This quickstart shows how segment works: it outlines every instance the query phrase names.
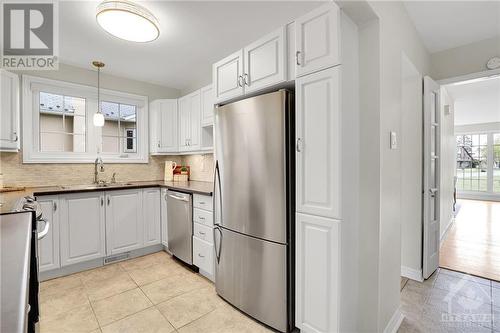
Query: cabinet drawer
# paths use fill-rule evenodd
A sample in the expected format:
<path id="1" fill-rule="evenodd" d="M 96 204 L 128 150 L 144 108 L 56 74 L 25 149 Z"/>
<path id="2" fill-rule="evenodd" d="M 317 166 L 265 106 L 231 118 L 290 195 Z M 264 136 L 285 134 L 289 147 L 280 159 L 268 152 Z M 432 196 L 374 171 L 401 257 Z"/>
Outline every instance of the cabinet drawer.
<path id="1" fill-rule="evenodd" d="M 197 238 L 198 237 L 193 237 L 193 264 L 202 270 L 211 275 L 213 275 L 214 264 L 213 259 L 213 245 L 206 242 Z"/>
<path id="2" fill-rule="evenodd" d="M 193 211 L 193 221 L 196 222 L 200 223 L 207 226 L 212 227 L 213 225 L 213 214 L 212 212 L 194 208 Z"/>
<path id="3" fill-rule="evenodd" d="M 193 231 L 193 235 L 200 239 L 205 241 L 211 244 L 213 244 L 213 231 L 211 227 L 197 223 L 195 221 Z"/>
<path id="4" fill-rule="evenodd" d="M 213 200 L 211 196 L 202 195 L 198 194 L 194 194 L 193 197 L 193 203 L 194 207 L 203 209 L 211 211 L 213 210 L 212 206 Z"/>

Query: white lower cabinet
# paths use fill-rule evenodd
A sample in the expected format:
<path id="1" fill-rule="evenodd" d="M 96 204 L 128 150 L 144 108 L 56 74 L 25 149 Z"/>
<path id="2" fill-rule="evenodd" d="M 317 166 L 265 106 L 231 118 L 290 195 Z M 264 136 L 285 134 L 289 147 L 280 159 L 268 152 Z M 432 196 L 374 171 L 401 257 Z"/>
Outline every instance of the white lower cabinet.
<path id="1" fill-rule="evenodd" d="M 106 237 L 105 232 L 105 219 L 104 192 L 88 192 L 84 193 L 68 194 L 60 197 L 60 252 L 61 266 L 65 266 L 81 262 L 104 257 L 106 255 L 105 246 Z"/>
<path id="2" fill-rule="evenodd" d="M 49 231 L 45 237 L 38 241 L 38 247 L 39 269 L 41 272 L 60 268 L 59 243 L 59 199 L 57 196 L 46 196 L 37 198 L 37 202 L 40 204 L 43 218 L 49 222 Z"/>
<path id="3" fill-rule="evenodd" d="M 137 249 L 143 246 L 143 233 L 142 198 L 142 189 L 134 189 L 132 190 L 122 190 L 106 192 L 106 235 L 107 255 L 112 255 Z"/>
<path id="4" fill-rule="evenodd" d="M 161 218 L 160 195 L 160 189 L 156 188 L 152 188 L 148 189 L 143 189 L 143 204 L 142 209 L 143 213 L 144 233 L 144 246 L 149 246 L 161 243 Z"/>
<path id="5" fill-rule="evenodd" d="M 339 316 L 340 254 L 340 232 L 341 222 L 337 220 L 304 214 L 296 213 L 296 326 L 303 332 L 325 333 L 338 331 Z"/>
<path id="6" fill-rule="evenodd" d="M 193 237 L 193 264 L 203 271 L 209 275 L 209 277 L 213 276 L 214 272 L 213 244 L 207 242 L 197 238 L 198 237 Z"/>

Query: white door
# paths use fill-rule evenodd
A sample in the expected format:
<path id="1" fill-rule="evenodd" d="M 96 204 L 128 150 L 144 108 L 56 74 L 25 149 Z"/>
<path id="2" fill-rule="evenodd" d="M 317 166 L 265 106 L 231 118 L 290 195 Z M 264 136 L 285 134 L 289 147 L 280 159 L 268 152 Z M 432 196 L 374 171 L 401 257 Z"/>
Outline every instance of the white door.
<path id="1" fill-rule="evenodd" d="M 185 151 L 189 150 L 188 142 L 190 133 L 190 114 L 191 104 L 189 96 L 186 96 L 179 99 L 178 102 L 178 143 L 179 151 Z"/>
<path id="2" fill-rule="evenodd" d="M 158 115 L 160 130 L 160 138 L 159 136 L 160 143 L 159 152 L 176 152 L 178 148 L 177 143 L 177 129 L 178 125 L 177 114 L 177 99 L 167 99 L 159 101 L 159 115 Z"/>
<path id="3" fill-rule="evenodd" d="M 104 192 L 90 192 L 84 193 L 68 194 L 60 197 L 60 246 L 61 266 L 65 266 L 81 262 L 104 257 L 106 255 L 105 246 L 105 223 Z"/>
<path id="4" fill-rule="evenodd" d="M 17 74 L 11 73 L 4 70 L 0 70 L 0 150 L 13 151 L 19 150 L 19 89 L 19 79 Z"/>
<path id="5" fill-rule="evenodd" d="M 245 92 L 251 92 L 286 81 L 286 49 L 285 45 L 286 41 L 286 34 L 285 27 L 281 27 L 275 31 L 263 37 L 244 48 L 244 76 Z"/>
<path id="6" fill-rule="evenodd" d="M 340 66 L 332 68 L 301 77 L 296 80 L 296 182 L 297 189 L 296 194 L 296 208 L 298 212 L 333 218 L 341 218 L 340 211 L 340 170 L 341 166 L 340 155 Z"/>
<path id="7" fill-rule="evenodd" d="M 59 202 L 57 196 L 43 196 L 41 197 L 37 197 L 37 202 L 40 204 L 43 218 L 49 222 L 49 231 L 45 237 L 38 241 L 38 247 L 39 269 L 41 272 L 60 268 L 59 231 Z"/>
<path id="8" fill-rule="evenodd" d="M 296 213 L 296 305 L 295 309 L 296 325 L 301 331 L 323 333 L 338 332 L 339 312 L 340 275 L 339 271 L 340 263 L 340 221 L 320 217 Z"/>
<path id="9" fill-rule="evenodd" d="M 162 243 L 168 250 L 168 230 L 167 209 L 167 189 L 163 188 L 161 190 L 161 233 Z"/>
<path id="10" fill-rule="evenodd" d="M 223 59 L 213 65 L 213 79 L 215 98 L 216 103 L 220 102 L 243 95 L 244 91 L 243 80 L 243 51 L 239 50 Z"/>
<path id="11" fill-rule="evenodd" d="M 142 209 L 143 213 L 144 235 L 144 246 L 148 246 L 162 243 L 161 242 L 161 224 L 160 189 L 158 188 L 143 189 L 143 205 Z"/>
<path id="12" fill-rule="evenodd" d="M 201 102 L 200 91 L 196 91 L 195 93 L 190 94 L 190 106 L 189 129 L 189 140 L 188 142 L 190 151 L 196 151 L 200 149 L 201 125 Z"/>
<path id="13" fill-rule="evenodd" d="M 202 126 L 213 125 L 214 119 L 214 98 L 213 94 L 212 85 L 210 85 L 200 89 L 201 105 L 201 122 Z"/>
<path id="14" fill-rule="evenodd" d="M 142 191 L 139 189 L 133 189 L 129 190 L 122 190 L 106 192 L 106 237 L 107 255 L 111 255 L 129 251 L 139 248 L 143 246 L 143 234 L 144 226 L 142 212 Z"/>
<path id="15" fill-rule="evenodd" d="M 424 278 L 429 278 L 438 267 L 439 262 L 440 226 L 440 138 L 440 126 L 441 122 L 440 111 L 440 86 L 427 75 L 424 79 L 424 100 L 423 104 L 424 134 L 424 147 L 423 151 L 424 155 L 423 196 L 423 226 L 423 272 Z"/>
<path id="16" fill-rule="evenodd" d="M 295 23 L 296 33 L 296 76 L 302 76 L 315 71 L 340 64 L 340 9 L 335 3 L 330 2 L 297 19 Z"/>

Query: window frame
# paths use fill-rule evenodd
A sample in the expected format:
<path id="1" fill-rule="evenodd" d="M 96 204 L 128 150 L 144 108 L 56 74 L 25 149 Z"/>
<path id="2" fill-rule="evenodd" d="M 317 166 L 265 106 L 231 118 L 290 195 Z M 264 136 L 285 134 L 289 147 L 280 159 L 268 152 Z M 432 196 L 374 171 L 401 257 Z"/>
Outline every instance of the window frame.
<path id="1" fill-rule="evenodd" d="M 93 116 L 97 111 L 97 87 L 26 75 L 22 75 L 22 107 L 23 123 L 22 139 L 23 163 L 27 164 L 34 163 L 93 163 L 97 156 L 101 157 L 105 163 L 148 163 L 149 158 L 148 107 L 148 97 L 107 89 L 101 89 L 101 100 L 136 106 L 136 153 L 129 152 L 107 153 L 102 152 L 102 128 L 93 126 Z M 86 110 L 86 152 L 41 152 L 39 142 L 40 135 L 39 120 L 39 91 L 63 95 L 85 98 Z"/>

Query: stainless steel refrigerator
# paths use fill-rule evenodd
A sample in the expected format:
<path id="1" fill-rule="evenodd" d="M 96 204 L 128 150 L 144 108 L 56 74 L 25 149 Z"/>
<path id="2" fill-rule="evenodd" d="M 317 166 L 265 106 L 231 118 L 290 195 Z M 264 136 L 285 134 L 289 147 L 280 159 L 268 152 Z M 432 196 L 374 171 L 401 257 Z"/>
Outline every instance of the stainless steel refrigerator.
<path id="1" fill-rule="evenodd" d="M 294 265 L 293 250 L 294 220 L 293 216 L 294 206 L 294 95 L 284 89 L 218 107 L 215 112 L 216 140 L 216 157 L 214 183 L 214 237 L 216 257 L 215 280 L 217 293 L 228 302 L 254 318 L 279 331 L 288 332 L 294 328 Z"/>

